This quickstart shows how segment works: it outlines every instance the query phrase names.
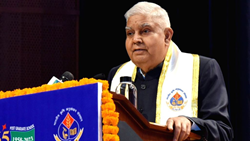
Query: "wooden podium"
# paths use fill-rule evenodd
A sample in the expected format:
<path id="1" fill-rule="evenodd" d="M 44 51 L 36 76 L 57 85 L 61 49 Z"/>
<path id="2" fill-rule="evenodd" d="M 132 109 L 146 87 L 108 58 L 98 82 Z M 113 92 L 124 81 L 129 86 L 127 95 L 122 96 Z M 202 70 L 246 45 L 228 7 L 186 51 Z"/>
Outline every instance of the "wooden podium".
<path id="1" fill-rule="evenodd" d="M 145 117 L 140 113 L 128 99 L 122 95 L 111 92 L 113 95 L 113 99 L 116 106 L 116 111 L 119 112 L 120 116 L 119 117 L 119 121 L 123 121 L 126 122 L 143 141 L 172 141 L 173 137 L 173 131 L 169 131 L 165 126 L 162 126 L 151 123 L 149 123 Z M 199 140 L 201 139 L 200 135 L 191 132 L 189 137 L 188 140 Z"/>

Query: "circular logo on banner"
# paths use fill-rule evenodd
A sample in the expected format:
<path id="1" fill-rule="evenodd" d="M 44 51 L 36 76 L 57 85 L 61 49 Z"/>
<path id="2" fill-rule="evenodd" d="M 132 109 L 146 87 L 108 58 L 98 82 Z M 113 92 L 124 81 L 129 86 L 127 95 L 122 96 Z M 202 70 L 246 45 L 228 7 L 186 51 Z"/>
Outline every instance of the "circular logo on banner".
<path id="1" fill-rule="evenodd" d="M 71 108 L 66 108 L 61 110 L 59 114 L 55 117 L 54 126 L 57 126 L 57 134 L 55 134 L 53 135 L 55 140 L 58 141 L 77 141 L 81 138 L 84 128 L 81 128 L 79 124 L 82 120 L 82 118 L 79 112 L 74 108 L 70 107 Z"/>
<path id="2" fill-rule="evenodd" d="M 166 103 L 169 108 L 174 111 L 179 111 L 183 109 L 186 105 L 188 100 L 187 101 L 187 96 L 185 92 L 181 89 L 179 88 L 175 88 L 177 89 L 172 90 L 170 94 L 168 94 L 166 99 Z"/>

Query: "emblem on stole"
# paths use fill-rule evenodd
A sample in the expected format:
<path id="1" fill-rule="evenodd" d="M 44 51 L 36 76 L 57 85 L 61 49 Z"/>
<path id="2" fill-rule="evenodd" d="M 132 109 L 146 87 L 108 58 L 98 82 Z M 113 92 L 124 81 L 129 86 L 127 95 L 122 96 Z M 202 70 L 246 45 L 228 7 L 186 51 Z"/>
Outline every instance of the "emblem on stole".
<path id="1" fill-rule="evenodd" d="M 179 111 L 183 109 L 184 109 L 185 105 L 186 107 L 187 102 L 188 102 L 186 93 L 181 89 L 179 88 L 177 88 L 173 90 L 172 89 L 171 93 L 168 94 L 166 99 L 166 103 L 169 108 L 174 111 Z"/>

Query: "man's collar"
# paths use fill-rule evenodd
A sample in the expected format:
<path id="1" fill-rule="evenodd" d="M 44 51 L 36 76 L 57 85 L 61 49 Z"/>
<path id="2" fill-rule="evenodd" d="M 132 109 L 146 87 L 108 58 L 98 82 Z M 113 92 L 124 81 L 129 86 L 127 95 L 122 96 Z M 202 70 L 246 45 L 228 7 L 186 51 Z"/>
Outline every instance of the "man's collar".
<path id="1" fill-rule="evenodd" d="M 150 80 L 155 78 L 159 78 L 159 76 L 160 76 L 163 64 L 163 62 L 160 63 L 160 64 L 155 67 L 155 68 L 151 70 L 145 75 L 143 73 L 141 69 L 142 68 L 138 68 L 138 71 L 141 75 L 143 79 L 144 77 L 144 80 Z"/>

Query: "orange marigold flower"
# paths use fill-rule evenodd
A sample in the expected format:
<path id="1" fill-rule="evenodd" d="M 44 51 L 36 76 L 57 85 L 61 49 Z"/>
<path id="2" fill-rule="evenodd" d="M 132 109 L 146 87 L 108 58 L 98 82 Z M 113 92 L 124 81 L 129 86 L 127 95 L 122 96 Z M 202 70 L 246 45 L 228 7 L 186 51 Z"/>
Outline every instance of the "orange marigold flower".
<path id="1" fill-rule="evenodd" d="M 35 88 L 30 88 L 28 89 L 26 94 L 33 94 L 37 92 L 36 88 L 34 87 Z"/>
<path id="2" fill-rule="evenodd" d="M 102 93 L 102 97 L 105 97 L 112 98 L 113 96 L 108 90 L 104 90 Z"/>
<path id="3" fill-rule="evenodd" d="M 33 93 L 37 93 L 44 92 L 44 87 L 40 86 L 41 87 L 37 87 L 33 88 L 35 89 L 35 92 Z"/>
<path id="4" fill-rule="evenodd" d="M 4 95 L 4 92 L 2 91 L 0 91 L 0 99 L 2 99 Z"/>
<path id="5" fill-rule="evenodd" d="M 12 96 L 17 96 L 24 95 L 22 90 L 20 89 L 16 89 L 13 91 L 14 95 Z"/>
<path id="6" fill-rule="evenodd" d="M 63 83 L 54 83 L 56 84 L 49 85 L 45 85 L 46 89 L 45 87 L 46 91 L 50 91 L 60 89 L 60 88 L 62 84 Z"/>
<path id="7" fill-rule="evenodd" d="M 39 92 L 45 92 L 47 87 L 47 84 L 42 84 L 44 85 L 40 86 L 40 90 L 42 90 Z"/>
<path id="8" fill-rule="evenodd" d="M 83 85 L 88 84 L 88 78 L 81 78 L 83 79 L 79 80 L 79 85 Z"/>
<path id="9" fill-rule="evenodd" d="M 88 80 L 88 84 L 91 84 L 99 82 L 97 80 L 93 78 L 89 78 Z"/>
<path id="10" fill-rule="evenodd" d="M 106 134 L 118 134 L 119 130 L 120 129 L 116 126 L 104 125 L 103 126 L 103 133 Z"/>
<path id="11" fill-rule="evenodd" d="M 11 91 L 6 91 L 5 93 L 5 97 L 8 98 L 13 96 L 15 94 Z"/>
<path id="12" fill-rule="evenodd" d="M 105 110 L 103 111 L 102 112 L 102 117 L 119 117 L 119 113 L 114 111 L 111 111 Z"/>
<path id="13" fill-rule="evenodd" d="M 77 85 L 75 80 L 71 80 L 73 81 L 66 81 L 60 85 L 62 86 L 59 87 L 60 89 L 73 87 L 75 86 L 78 86 L 78 83 Z"/>
<path id="14" fill-rule="evenodd" d="M 108 90 L 109 86 L 109 84 L 107 80 L 98 80 L 98 82 L 102 83 L 102 89 L 104 90 Z"/>
<path id="15" fill-rule="evenodd" d="M 113 99 L 107 97 L 103 97 L 102 100 L 102 104 L 111 103 L 113 102 Z"/>
<path id="16" fill-rule="evenodd" d="M 103 124 L 106 125 L 110 125 L 117 126 L 119 121 L 119 118 L 117 117 L 103 117 Z"/>
<path id="17" fill-rule="evenodd" d="M 7 98 L 7 96 L 5 92 L 4 93 L 0 95 L 1 100 L 2 99 Z"/>
<path id="18" fill-rule="evenodd" d="M 22 92 L 20 93 L 20 97 L 22 95 L 26 95 L 28 90 L 31 88 L 26 88 L 22 89 Z"/>
<path id="19" fill-rule="evenodd" d="M 107 104 L 102 104 L 101 106 L 102 110 L 108 110 L 115 111 L 115 107 L 116 108 L 114 103 L 105 103 Z"/>
<path id="20" fill-rule="evenodd" d="M 103 141 L 120 141 L 120 139 L 118 135 L 108 134 L 104 134 L 103 137 Z"/>

